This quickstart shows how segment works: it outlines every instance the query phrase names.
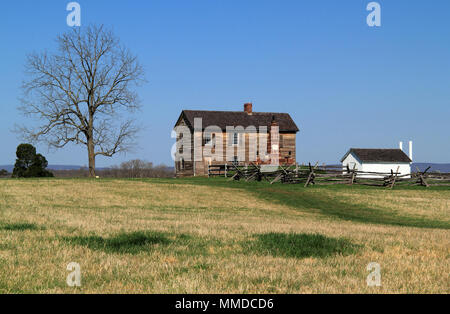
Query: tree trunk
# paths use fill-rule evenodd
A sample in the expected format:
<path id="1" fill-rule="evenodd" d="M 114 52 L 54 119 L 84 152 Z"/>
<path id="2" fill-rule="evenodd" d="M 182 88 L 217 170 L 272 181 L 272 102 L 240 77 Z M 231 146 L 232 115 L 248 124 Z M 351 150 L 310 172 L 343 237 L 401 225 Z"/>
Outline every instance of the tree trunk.
<path id="1" fill-rule="evenodd" d="M 89 167 L 89 175 L 91 178 L 95 178 L 96 177 L 95 170 L 95 149 L 92 137 L 91 139 L 88 140 L 88 149 Z"/>
<path id="2" fill-rule="evenodd" d="M 89 96 L 89 127 L 87 137 L 88 150 L 89 168 L 89 176 L 92 178 L 96 178 L 95 169 L 95 159 L 96 155 L 95 155 L 94 134 L 94 114 L 92 110 L 91 99 Z"/>

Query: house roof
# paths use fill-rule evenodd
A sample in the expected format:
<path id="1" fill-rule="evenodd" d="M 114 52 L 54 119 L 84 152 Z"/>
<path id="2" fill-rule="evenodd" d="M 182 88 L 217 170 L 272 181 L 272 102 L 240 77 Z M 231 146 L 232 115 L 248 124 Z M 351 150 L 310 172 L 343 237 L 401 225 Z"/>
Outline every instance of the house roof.
<path id="1" fill-rule="evenodd" d="M 400 149 L 369 149 L 351 148 L 345 155 L 341 160 L 342 163 L 348 155 L 352 153 L 362 162 L 399 162 L 410 163 L 413 161 Z"/>
<path id="2" fill-rule="evenodd" d="M 217 126 L 225 131 L 227 126 L 241 126 L 245 128 L 249 126 L 254 126 L 258 129 L 262 126 L 266 126 L 270 128 L 273 116 L 279 127 L 279 132 L 290 132 L 295 133 L 299 131 L 298 127 L 288 113 L 273 113 L 253 112 L 251 115 L 243 111 L 207 111 L 187 110 L 183 110 L 180 119 L 183 115 L 187 123 L 190 128 L 193 129 L 195 118 L 202 118 L 202 125 L 203 129 L 209 126 Z"/>

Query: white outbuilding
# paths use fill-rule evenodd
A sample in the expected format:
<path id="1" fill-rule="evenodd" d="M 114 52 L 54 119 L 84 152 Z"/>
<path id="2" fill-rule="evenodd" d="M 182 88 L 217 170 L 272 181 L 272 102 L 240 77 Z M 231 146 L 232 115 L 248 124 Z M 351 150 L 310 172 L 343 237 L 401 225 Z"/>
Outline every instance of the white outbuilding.
<path id="1" fill-rule="evenodd" d="M 344 156 L 341 160 L 344 169 L 348 168 L 366 172 L 372 172 L 372 174 L 359 175 L 368 178 L 376 178 L 383 177 L 374 173 L 389 173 L 398 171 L 399 175 L 406 175 L 406 178 L 411 175 L 412 151 L 412 142 L 410 142 L 410 152 L 409 156 L 404 153 L 402 149 L 403 145 L 400 142 L 400 149 L 371 149 L 351 148 Z"/>

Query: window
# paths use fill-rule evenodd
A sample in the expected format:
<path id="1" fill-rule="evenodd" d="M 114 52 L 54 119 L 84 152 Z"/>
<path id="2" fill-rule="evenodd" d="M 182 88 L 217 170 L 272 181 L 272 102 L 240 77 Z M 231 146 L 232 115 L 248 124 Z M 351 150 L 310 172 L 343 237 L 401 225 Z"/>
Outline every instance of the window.
<path id="1" fill-rule="evenodd" d="M 284 142 L 283 139 L 283 135 L 280 135 L 279 138 L 279 147 L 282 148 L 284 147 L 283 142 Z"/>
<path id="2" fill-rule="evenodd" d="M 239 143 L 239 135 L 238 133 L 234 133 L 233 136 L 233 145 L 238 145 Z"/>
<path id="3" fill-rule="evenodd" d="M 185 168 L 185 162 L 184 158 L 182 158 L 180 164 L 180 170 L 184 170 Z"/>
<path id="4" fill-rule="evenodd" d="M 209 135 L 208 133 L 204 133 L 203 142 L 203 146 L 210 145 L 212 145 L 212 136 L 209 132 Z"/>
<path id="5" fill-rule="evenodd" d="M 227 133 L 228 141 L 227 139 L 228 146 L 238 146 L 239 144 L 239 132 L 234 131 L 234 132 Z"/>
<path id="6" fill-rule="evenodd" d="M 234 165 L 238 165 L 239 162 L 238 157 L 239 156 L 234 156 L 233 159 L 233 163 Z"/>

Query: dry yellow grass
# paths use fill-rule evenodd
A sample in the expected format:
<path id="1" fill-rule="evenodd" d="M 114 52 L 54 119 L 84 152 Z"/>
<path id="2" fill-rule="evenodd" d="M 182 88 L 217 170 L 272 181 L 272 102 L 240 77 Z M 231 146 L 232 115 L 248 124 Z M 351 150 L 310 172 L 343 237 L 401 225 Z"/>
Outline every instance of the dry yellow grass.
<path id="1" fill-rule="evenodd" d="M 35 230 L 0 230 L 0 293 L 42 293 L 329 293 L 449 293 L 449 276 L 450 230 L 377 225 L 341 220 L 260 199 L 254 193 L 229 187 L 216 187 L 192 184 L 173 184 L 169 181 L 73 180 L 0 180 L 0 222 L 5 224 L 30 223 L 43 228 Z M 353 255 L 297 259 L 258 255 L 244 250 L 240 244 L 255 235 L 268 232 L 285 233 L 317 233 L 334 238 L 343 237 L 363 247 Z M 349 202 L 369 204 L 374 207 L 390 208 L 394 211 L 446 221 L 450 218 L 450 191 L 425 191 L 405 190 L 388 193 L 378 190 L 350 190 L 341 191 L 321 189 L 310 193 L 323 193 L 323 197 L 335 197 L 339 194 Z M 132 254 L 109 252 L 67 242 L 64 238 L 90 235 L 109 237 L 119 233 L 148 230 L 165 233 L 174 238 L 183 233 L 193 237 L 193 247 L 185 244 Z M 82 269 L 82 288 L 71 288 L 66 285 L 67 265 L 71 262 L 78 262 Z M 371 261 L 381 264 L 382 287 L 367 287 L 366 280 L 368 273 L 366 267 Z"/>

